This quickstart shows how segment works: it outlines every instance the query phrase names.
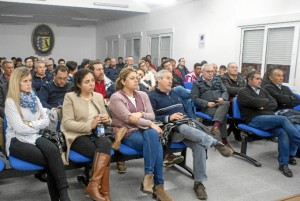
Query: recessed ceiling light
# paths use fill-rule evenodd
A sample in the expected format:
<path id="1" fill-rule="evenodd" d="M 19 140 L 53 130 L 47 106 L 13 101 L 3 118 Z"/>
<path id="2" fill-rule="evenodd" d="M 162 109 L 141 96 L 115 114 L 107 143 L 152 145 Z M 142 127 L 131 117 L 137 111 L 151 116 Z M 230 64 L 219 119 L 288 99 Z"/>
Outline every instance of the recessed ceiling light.
<path id="1" fill-rule="evenodd" d="M 96 22 L 99 20 L 97 19 L 82 18 L 78 18 L 74 17 L 70 19 L 73 19 L 71 20 L 84 21 L 92 21 Z"/>
<path id="2" fill-rule="evenodd" d="M 94 5 L 97 6 L 113 7 L 124 8 L 129 8 L 129 5 L 125 4 L 118 4 L 110 3 L 98 2 L 94 2 Z"/>
<path id="3" fill-rule="evenodd" d="M 2 17 L 14 17 L 27 18 L 31 18 L 35 16 L 31 15 L 24 15 L 10 14 L 1 14 Z"/>

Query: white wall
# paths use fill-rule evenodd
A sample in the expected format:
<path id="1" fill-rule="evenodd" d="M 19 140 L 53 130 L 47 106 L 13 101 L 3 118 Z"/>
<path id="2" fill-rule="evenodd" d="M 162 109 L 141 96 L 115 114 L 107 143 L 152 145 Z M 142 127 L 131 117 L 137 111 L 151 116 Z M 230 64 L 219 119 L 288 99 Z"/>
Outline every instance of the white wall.
<path id="1" fill-rule="evenodd" d="M 136 32 L 143 32 L 142 45 L 142 55 L 148 54 L 148 46 L 147 31 L 174 28 L 173 43 L 173 57 L 176 61 L 181 57 L 185 57 L 187 66 L 191 69 L 194 63 L 204 60 L 218 64 L 216 65 L 226 64 L 232 61 L 239 62 L 240 52 L 241 28 L 239 26 L 254 23 L 273 22 L 278 19 L 282 20 L 281 16 L 290 15 L 300 13 L 300 1 L 294 0 L 254 0 L 250 1 L 246 0 L 199 0 L 184 4 L 178 5 L 173 7 L 152 12 L 152 13 L 125 19 L 105 24 L 97 27 L 97 43 L 96 52 L 99 58 L 103 58 L 106 56 L 105 41 L 105 37 L 112 35 Z M 198 39 L 200 32 L 206 35 L 206 45 L 204 49 L 198 48 Z M 300 64 L 297 66 L 296 76 L 300 78 Z M 294 84 L 299 87 L 296 91 L 300 91 L 300 82 Z M 124 55 L 123 46 L 120 47 L 122 57 Z M 121 45 L 123 42 L 121 36 Z M 300 21 L 300 17 L 296 20 Z"/>
<path id="2" fill-rule="evenodd" d="M 96 26 L 84 27 L 60 27 L 52 24 L 48 24 L 54 33 L 55 37 L 55 44 L 51 54 L 45 57 L 53 57 L 57 63 L 57 59 L 63 58 L 66 60 L 73 60 L 81 63 L 82 59 L 85 58 L 96 59 L 95 49 L 96 50 L 95 36 L 96 37 Z M 32 55 L 37 57 L 31 44 L 31 35 L 34 29 L 38 24 L 15 25 L 11 24 L 0 24 L 0 56 L 4 56 L 7 58 L 11 58 L 12 56 L 24 58 Z"/>

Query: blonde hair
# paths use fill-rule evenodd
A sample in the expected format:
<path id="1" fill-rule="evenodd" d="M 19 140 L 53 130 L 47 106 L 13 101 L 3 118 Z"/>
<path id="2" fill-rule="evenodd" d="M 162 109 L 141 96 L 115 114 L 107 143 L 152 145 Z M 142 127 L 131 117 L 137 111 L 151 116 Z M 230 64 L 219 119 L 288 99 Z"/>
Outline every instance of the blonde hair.
<path id="1" fill-rule="evenodd" d="M 21 91 L 20 86 L 20 82 L 25 78 L 30 75 L 30 71 L 28 71 L 26 67 L 18 67 L 20 68 L 16 68 L 10 77 L 9 84 L 8 92 L 7 94 L 7 98 L 11 98 L 14 101 L 18 111 L 21 116 L 22 116 L 21 108 L 20 103 L 20 93 Z"/>

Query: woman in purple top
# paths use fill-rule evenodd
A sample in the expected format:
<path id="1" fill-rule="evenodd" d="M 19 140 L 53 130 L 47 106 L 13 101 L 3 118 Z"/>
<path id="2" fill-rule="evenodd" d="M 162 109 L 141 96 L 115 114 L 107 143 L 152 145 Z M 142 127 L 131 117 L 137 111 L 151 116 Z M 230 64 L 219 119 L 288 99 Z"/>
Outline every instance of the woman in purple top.
<path id="1" fill-rule="evenodd" d="M 110 101 L 110 108 L 112 115 L 113 124 L 118 127 L 126 127 L 128 130 L 122 142 L 126 145 L 139 151 L 143 152 L 144 160 L 144 169 L 145 175 L 141 185 L 141 190 L 145 193 L 151 193 L 162 201 L 170 201 L 172 200 L 164 190 L 163 170 L 163 153 L 162 146 L 159 141 L 159 134 L 163 134 L 161 128 L 154 123 L 155 116 L 149 99 L 146 93 L 141 91 L 135 91 L 138 87 L 138 76 L 136 70 L 128 68 L 124 68 L 120 73 L 116 83 L 117 92 L 112 95 Z"/>

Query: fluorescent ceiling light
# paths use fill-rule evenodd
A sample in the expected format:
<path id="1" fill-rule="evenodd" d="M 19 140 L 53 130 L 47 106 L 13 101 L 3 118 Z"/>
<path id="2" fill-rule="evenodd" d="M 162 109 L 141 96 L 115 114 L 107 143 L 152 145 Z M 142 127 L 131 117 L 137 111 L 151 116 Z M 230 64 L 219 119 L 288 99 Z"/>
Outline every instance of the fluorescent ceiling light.
<path id="1" fill-rule="evenodd" d="M 129 5 L 125 4 L 120 4 L 108 3 L 98 2 L 94 2 L 94 5 L 97 6 L 113 7 L 124 8 L 129 8 Z"/>
<path id="2" fill-rule="evenodd" d="M 143 2 L 148 4 L 157 5 L 170 5 L 175 4 L 177 0 L 140 0 Z"/>
<path id="3" fill-rule="evenodd" d="M 82 18 L 78 18 L 74 17 L 73 19 L 72 17 L 72 20 L 83 21 L 92 21 L 96 22 L 99 20 L 97 19 Z"/>
<path id="4" fill-rule="evenodd" d="M 31 18 L 34 16 L 32 15 L 23 15 L 9 14 L 1 14 L 2 17 L 14 17 L 27 18 Z"/>

